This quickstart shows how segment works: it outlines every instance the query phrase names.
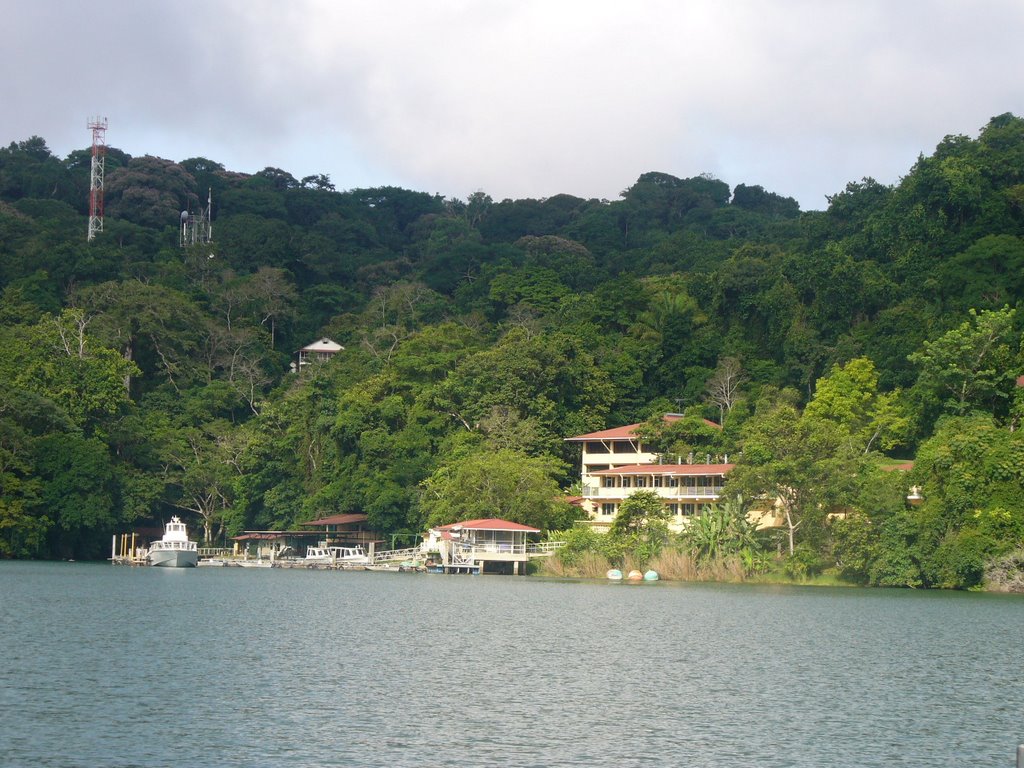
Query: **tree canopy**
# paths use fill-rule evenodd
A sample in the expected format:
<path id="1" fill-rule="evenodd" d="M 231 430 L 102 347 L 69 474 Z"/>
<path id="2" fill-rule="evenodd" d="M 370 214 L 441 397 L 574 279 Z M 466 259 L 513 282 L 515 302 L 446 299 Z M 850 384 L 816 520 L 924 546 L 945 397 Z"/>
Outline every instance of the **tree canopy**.
<path id="1" fill-rule="evenodd" d="M 0 147 L 0 368 L 7 386 L 0 396 L 0 557 L 99 557 L 111 533 L 139 521 L 154 523 L 178 512 L 215 542 L 248 528 L 287 528 L 326 513 L 363 512 L 381 533 L 416 533 L 429 523 L 499 515 L 547 529 L 570 525 L 579 454 L 562 437 L 645 421 L 645 438 L 673 460 L 729 457 L 737 466 L 728 481 L 750 507 L 771 496 L 785 520 L 784 552 L 804 547 L 862 582 L 968 586 L 977 583 L 980 564 L 1020 543 L 1016 444 L 1024 418 L 1022 280 L 1024 217 L 1024 120 L 1008 113 L 992 119 L 975 137 L 951 136 L 915 161 L 897 184 L 853 180 L 829 199 L 826 211 L 801 211 L 793 199 L 750 183 L 646 171 L 614 201 L 560 195 L 540 200 L 495 200 L 480 189 L 461 200 L 393 187 L 344 189 L 344 180 L 317 173 L 298 179 L 282 168 L 242 174 L 202 156 L 176 161 L 107 149 L 107 222 L 95 241 L 85 241 L 89 166 L 86 149 L 58 159 L 39 136 Z M 211 190 L 214 242 L 182 249 L 176 236 L 180 211 L 193 208 Z M 329 362 L 293 374 L 296 350 L 326 336 L 345 348 Z M 914 509 L 904 503 L 912 481 L 927 501 Z M 881 470 L 918 457 L 912 473 Z M 684 414 L 670 425 L 659 420 L 666 411 Z"/>

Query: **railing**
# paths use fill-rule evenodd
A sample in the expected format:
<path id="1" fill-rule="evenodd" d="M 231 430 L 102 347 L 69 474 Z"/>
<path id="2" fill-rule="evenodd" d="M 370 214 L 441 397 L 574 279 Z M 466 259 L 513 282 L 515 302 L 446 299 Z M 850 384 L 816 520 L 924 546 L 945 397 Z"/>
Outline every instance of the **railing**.
<path id="1" fill-rule="evenodd" d="M 471 544 L 462 546 L 457 550 L 468 556 L 497 554 L 504 555 L 548 556 L 564 545 L 565 541 L 547 541 L 536 543 L 514 543 L 491 542 L 475 545 Z"/>
<path id="2" fill-rule="evenodd" d="M 378 564 L 392 562 L 396 562 L 419 559 L 423 556 L 423 552 L 419 547 L 396 550 L 390 550 L 376 551 L 373 556 L 372 560 L 374 564 Z"/>
<path id="3" fill-rule="evenodd" d="M 566 541 L 547 541 L 543 542 L 528 544 L 526 550 L 528 555 L 535 556 L 549 556 L 565 545 Z"/>
<path id="4" fill-rule="evenodd" d="M 564 541 L 547 541 L 536 543 L 516 543 L 490 542 L 478 544 L 462 543 L 453 550 L 453 554 L 457 554 L 461 562 L 468 562 L 478 555 L 498 554 L 525 555 L 532 557 L 538 557 L 549 556 L 566 544 Z M 422 559 L 425 555 L 424 551 L 418 547 L 398 550 L 384 550 L 375 552 L 371 562 L 377 564 Z"/>
<path id="5" fill-rule="evenodd" d="M 640 487 L 598 487 L 588 486 L 583 489 L 584 498 L 601 498 L 620 499 L 638 490 L 651 491 L 666 499 L 685 499 L 689 498 L 716 499 L 721 495 L 723 489 L 721 486 L 661 487 L 652 486 Z"/>
<path id="6" fill-rule="evenodd" d="M 198 549 L 198 557 L 227 557 L 234 554 L 234 550 L 231 548 L 221 548 L 203 547 Z"/>

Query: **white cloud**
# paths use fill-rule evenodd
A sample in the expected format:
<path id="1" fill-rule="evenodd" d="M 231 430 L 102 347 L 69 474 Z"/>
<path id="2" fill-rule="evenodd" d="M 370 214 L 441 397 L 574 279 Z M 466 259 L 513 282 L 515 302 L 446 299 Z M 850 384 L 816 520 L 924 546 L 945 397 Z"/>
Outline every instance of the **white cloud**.
<path id="1" fill-rule="evenodd" d="M 645 171 L 656 170 L 683 176 L 712 171 L 731 184 L 757 183 L 817 208 L 849 181 L 868 175 L 892 183 L 947 133 L 975 133 L 993 114 L 1021 111 L 1024 7 L 1013 0 L 818 3 L 801 0 L 718 2 L 477 0 L 389 1 L 373 4 L 322 0 L 160 3 L 108 0 L 99 7 L 42 0 L 8 12 L 8 61 L 19 61 L 18 75 L 0 82 L 0 142 L 42 135 L 59 155 L 87 144 L 86 117 L 103 112 L 110 118 L 109 142 L 133 154 L 156 154 L 178 159 L 201 154 L 242 172 L 276 165 L 298 176 L 328 172 L 339 188 L 389 184 L 462 197 L 479 188 L 499 198 L 563 193 L 613 198 Z"/>

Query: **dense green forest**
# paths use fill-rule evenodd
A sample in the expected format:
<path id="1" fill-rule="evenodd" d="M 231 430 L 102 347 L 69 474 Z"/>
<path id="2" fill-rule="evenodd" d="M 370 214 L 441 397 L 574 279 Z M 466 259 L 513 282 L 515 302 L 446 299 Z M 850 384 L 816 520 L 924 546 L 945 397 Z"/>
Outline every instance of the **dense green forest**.
<path id="1" fill-rule="evenodd" d="M 104 557 L 113 532 L 180 513 L 211 543 L 245 529 L 284 529 L 332 512 L 363 512 L 381 533 L 420 532 L 427 524 L 495 515 L 553 530 L 570 528 L 576 511 L 560 500 L 578 481 L 578 456 L 563 437 L 652 418 L 652 436 L 666 452 L 729 455 L 738 463 L 727 488 L 730 497 L 781 499 L 789 525 L 759 544 L 799 574 L 829 569 L 858 584 L 971 587 L 983 582 L 986 571 L 1019 563 L 1024 537 L 1024 347 L 1024 120 L 1007 113 L 991 120 L 976 137 L 948 136 L 892 187 L 866 177 L 831 196 L 825 211 L 802 212 L 794 200 L 753 185 L 646 172 L 614 202 L 569 196 L 496 201 L 480 190 L 461 200 L 391 187 L 338 191 L 325 174 L 296 179 L 280 168 L 240 175 L 205 157 L 173 161 L 107 149 L 105 231 L 86 242 L 90 151 L 56 157 L 38 136 L 0 151 L 0 557 Z M 179 248 L 179 214 L 204 205 L 212 191 L 213 243 Z M 346 347 L 330 361 L 293 374 L 295 350 L 325 336 Z M 694 416 L 660 432 L 655 417 L 670 410 Z M 919 487 L 923 503 L 907 505 L 910 486 Z M 702 429 L 699 416 L 719 421 L 723 430 Z M 915 462 L 910 471 L 885 471 L 900 460 Z"/>

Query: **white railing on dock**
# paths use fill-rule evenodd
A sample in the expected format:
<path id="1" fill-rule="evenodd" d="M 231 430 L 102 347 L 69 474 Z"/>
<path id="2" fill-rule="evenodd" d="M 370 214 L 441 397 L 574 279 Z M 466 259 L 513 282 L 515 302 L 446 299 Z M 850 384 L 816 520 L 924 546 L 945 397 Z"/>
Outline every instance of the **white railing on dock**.
<path id="1" fill-rule="evenodd" d="M 418 547 L 404 549 L 376 551 L 373 556 L 372 560 L 374 564 L 378 564 L 419 559 L 423 557 L 423 551 Z"/>
<path id="2" fill-rule="evenodd" d="M 532 543 L 527 545 L 527 554 L 534 556 L 549 556 L 565 545 L 566 541 L 544 541 L 546 542 Z"/>
<path id="3" fill-rule="evenodd" d="M 471 557 L 475 554 L 493 554 L 493 553 L 526 555 L 530 557 L 542 557 L 549 556 L 565 545 L 565 541 L 547 541 L 543 542 L 524 544 L 488 543 L 480 545 L 461 545 L 456 549 L 462 557 Z M 379 564 L 422 559 L 426 553 L 418 547 L 398 550 L 385 550 L 375 552 L 372 559 L 373 564 Z"/>

